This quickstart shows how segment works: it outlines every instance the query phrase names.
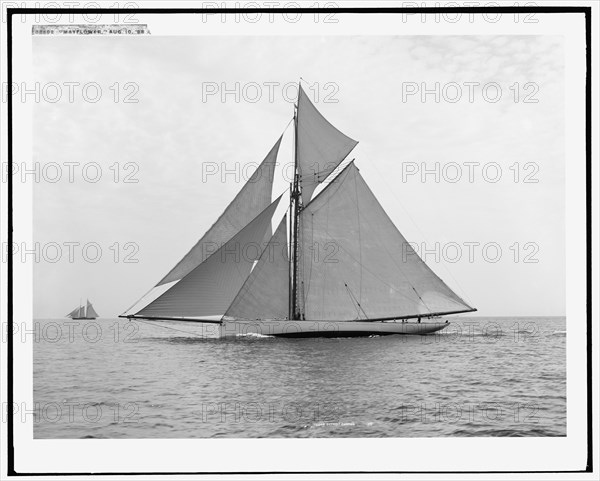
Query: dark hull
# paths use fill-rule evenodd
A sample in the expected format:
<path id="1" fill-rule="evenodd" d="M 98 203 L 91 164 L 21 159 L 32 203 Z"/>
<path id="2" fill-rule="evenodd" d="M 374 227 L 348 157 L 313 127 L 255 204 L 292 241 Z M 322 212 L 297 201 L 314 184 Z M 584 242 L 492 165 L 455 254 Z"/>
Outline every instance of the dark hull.
<path id="1" fill-rule="evenodd" d="M 230 337 L 244 335 L 258 335 L 288 338 L 314 338 L 323 337 L 327 338 L 344 337 L 352 337 L 385 336 L 394 334 L 409 335 L 426 335 L 444 329 L 450 324 L 446 321 L 436 322 L 428 322 L 374 321 L 370 322 L 364 321 L 289 321 L 285 320 L 259 321 L 237 321 L 226 321 L 221 325 L 220 337 Z"/>

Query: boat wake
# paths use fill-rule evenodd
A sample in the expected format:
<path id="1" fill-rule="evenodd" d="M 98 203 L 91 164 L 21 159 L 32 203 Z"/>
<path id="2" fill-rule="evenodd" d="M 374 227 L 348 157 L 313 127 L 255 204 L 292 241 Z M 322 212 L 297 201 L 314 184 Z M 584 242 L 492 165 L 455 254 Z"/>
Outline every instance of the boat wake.
<path id="1" fill-rule="evenodd" d="M 560 331 L 556 330 L 558 331 L 554 331 L 548 335 L 552 336 L 566 336 L 567 332 L 566 330 Z"/>
<path id="2" fill-rule="evenodd" d="M 236 334 L 236 337 L 240 337 L 257 338 L 275 338 L 275 336 L 270 335 L 266 335 L 257 333 L 253 333 L 252 332 L 248 333 L 240 333 Z"/>

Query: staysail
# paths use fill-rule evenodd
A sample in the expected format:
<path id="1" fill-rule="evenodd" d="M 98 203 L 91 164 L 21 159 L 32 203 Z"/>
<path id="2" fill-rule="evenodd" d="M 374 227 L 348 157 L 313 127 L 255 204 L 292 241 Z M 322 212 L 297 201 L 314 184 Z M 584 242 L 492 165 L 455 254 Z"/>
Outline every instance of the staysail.
<path id="1" fill-rule="evenodd" d="M 137 313 L 138 317 L 194 318 L 221 315 L 225 313 L 251 272 L 254 262 L 259 259 L 264 247 L 262 242 L 271 226 L 271 220 L 281 196 L 265 209 L 253 220 L 205 260 L 163 294 Z"/>
<path id="2" fill-rule="evenodd" d="M 278 227 L 263 252 L 257 264 L 230 306 L 225 315 L 229 317 L 248 319 L 285 319 L 288 314 L 289 262 L 287 251 L 287 216 L 284 216 Z"/>
<path id="3" fill-rule="evenodd" d="M 282 135 L 251 177 L 222 214 L 206 233 L 194 246 L 155 286 L 158 286 L 181 279 L 209 257 L 220 246 L 229 240 L 235 235 L 271 203 L 274 170 Z"/>
<path id="4" fill-rule="evenodd" d="M 384 319 L 464 312 L 473 310 L 444 283 L 418 256 L 392 222 L 367 185 L 354 164 L 350 163 L 301 213 L 301 237 L 299 241 L 301 248 L 301 281 L 298 287 L 300 300 L 305 319 L 320 320 Z"/>
<path id="5" fill-rule="evenodd" d="M 96 312 L 91 303 L 87 299 L 87 306 L 86 313 L 86 317 L 91 318 L 95 318 L 99 317 L 98 313 Z"/>
<path id="6" fill-rule="evenodd" d="M 299 86 L 297 121 L 297 137 L 296 141 L 297 165 L 304 203 L 308 203 L 312 196 L 313 192 L 354 148 L 358 142 L 345 135 L 325 119 L 311 102 L 301 86 Z"/>

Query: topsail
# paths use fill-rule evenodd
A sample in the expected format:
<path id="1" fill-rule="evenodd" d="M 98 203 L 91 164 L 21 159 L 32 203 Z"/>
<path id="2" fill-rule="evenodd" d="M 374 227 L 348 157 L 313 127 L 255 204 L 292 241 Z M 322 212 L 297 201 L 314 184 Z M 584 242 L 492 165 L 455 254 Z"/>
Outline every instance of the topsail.
<path id="1" fill-rule="evenodd" d="M 303 200 L 306 204 L 311 198 L 314 191 L 319 184 L 324 181 L 354 148 L 358 142 L 345 135 L 325 119 L 311 102 L 300 85 L 299 88 L 297 123 L 297 167 Z"/>

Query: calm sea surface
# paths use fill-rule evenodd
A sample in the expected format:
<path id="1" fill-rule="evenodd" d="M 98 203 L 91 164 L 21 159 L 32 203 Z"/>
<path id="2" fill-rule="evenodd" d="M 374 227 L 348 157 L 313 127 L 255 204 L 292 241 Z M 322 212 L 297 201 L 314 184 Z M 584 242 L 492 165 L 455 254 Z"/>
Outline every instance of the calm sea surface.
<path id="1" fill-rule="evenodd" d="M 166 327 L 114 319 L 98 319 L 69 325 L 69 320 L 37 320 L 34 359 L 35 438 L 186 438 L 239 437 L 416 437 L 439 436 L 566 436 L 566 318 L 502 318 L 464 317 L 453 320 L 449 327 L 436 335 L 330 339 L 282 339 L 267 337 L 243 337 L 225 340 L 205 339 Z"/>

